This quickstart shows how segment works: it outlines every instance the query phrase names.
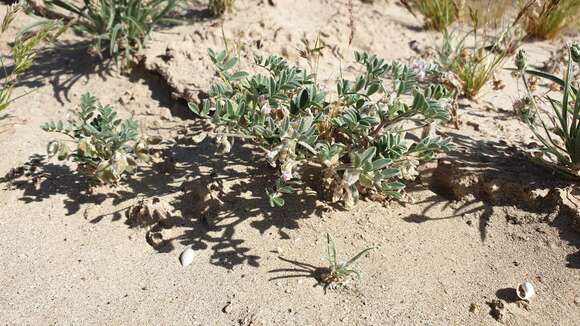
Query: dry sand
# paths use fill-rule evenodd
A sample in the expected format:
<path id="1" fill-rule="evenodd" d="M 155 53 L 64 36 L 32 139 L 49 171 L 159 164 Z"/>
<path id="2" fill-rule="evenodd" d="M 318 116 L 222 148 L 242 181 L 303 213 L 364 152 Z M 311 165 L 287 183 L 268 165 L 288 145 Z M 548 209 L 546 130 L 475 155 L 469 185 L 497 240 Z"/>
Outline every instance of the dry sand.
<path id="1" fill-rule="evenodd" d="M 266 1 L 241 0 L 224 21 L 207 19 L 203 11 L 191 11 L 189 24 L 156 32 L 145 53 L 144 64 L 128 77 L 101 69 L 96 60 L 86 56 L 82 38 L 66 35 L 59 46 L 44 49 L 14 94 L 35 90 L 0 114 L 0 177 L 18 166 L 23 173 L 0 184 L 0 323 L 8 325 L 70 324 L 239 325 L 494 325 L 491 301 L 501 298 L 506 305 L 501 311 L 506 325 L 577 325 L 580 318 L 580 235 L 573 226 L 579 211 L 563 189 L 571 184 L 528 162 L 520 150 L 534 141 L 528 129 L 512 114 L 511 106 L 519 91 L 516 83 L 505 70 L 498 75 L 508 86 L 500 92 L 487 88 L 477 102 L 462 101 L 460 130 L 445 126 L 440 132 L 453 138 L 457 148 L 425 171 L 420 179 L 409 187 L 404 201 L 381 204 L 367 200 L 349 212 L 325 205 L 313 190 L 289 199 L 285 209 L 270 209 L 262 191 L 274 175 L 249 145 L 238 145 L 229 157 L 214 156 L 215 146 L 211 140 L 191 141 L 205 127 L 182 105 L 187 100 L 197 100 L 214 77 L 205 49 L 223 48 L 222 27 L 227 38 L 251 52 L 284 54 L 292 63 L 303 65 L 296 52 L 302 38 L 313 40 L 319 33 L 326 46 L 320 68 L 322 79 L 334 80 L 339 64 L 348 69 L 354 49 L 371 51 L 387 59 L 406 59 L 415 54 L 407 43 L 415 39 L 423 48 L 436 40 L 436 34 L 422 30 L 419 22 L 399 6 L 378 1 L 371 5 L 353 1 L 354 32 L 350 47 L 351 30 L 347 0 L 276 0 L 273 7 Z M 38 127 L 51 119 L 63 117 L 78 104 L 81 94 L 88 91 L 127 114 L 135 114 L 149 135 L 161 135 L 166 140 L 161 147 L 176 163 L 151 167 L 116 189 L 100 188 L 88 195 L 84 190 L 85 180 L 75 173 L 75 166 L 45 158 L 45 146 L 52 136 Z M 379 247 L 357 263 L 363 278 L 325 291 L 311 275 L 312 269 L 324 266 L 325 233 L 334 235 L 340 254 L 345 258 L 368 246 Z M 168 229 L 153 228 L 154 233 L 130 226 L 123 211 L 141 199 L 157 197 L 169 205 L 178 225 Z M 223 186 L 222 205 L 213 208 L 208 219 L 201 219 L 196 197 L 181 187 L 184 182 L 212 172 Z M 524 44 L 535 65 L 561 45 L 557 41 Z M 530 304 L 514 301 L 514 286 L 526 280 L 536 285 L 537 295 Z M 197 254 L 192 265 L 182 268 L 177 257 L 186 246 L 192 246 Z M 22 16 L 0 45 L 4 54 L 8 38 L 33 19 Z"/>

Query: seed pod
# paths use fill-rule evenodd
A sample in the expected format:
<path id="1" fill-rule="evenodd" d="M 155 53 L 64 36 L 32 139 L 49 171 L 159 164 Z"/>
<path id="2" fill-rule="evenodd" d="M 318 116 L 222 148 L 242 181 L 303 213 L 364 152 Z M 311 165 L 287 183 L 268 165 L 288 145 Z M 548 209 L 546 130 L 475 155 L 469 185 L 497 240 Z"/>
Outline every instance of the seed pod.
<path id="1" fill-rule="evenodd" d="M 125 171 L 128 165 L 127 159 L 127 155 L 125 153 L 121 153 L 117 152 L 113 157 L 112 163 L 111 166 L 111 171 L 115 178 L 119 178 Z"/>
<path id="2" fill-rule="evenodd" d="M 146 144 L 142 141 L 140 141 L 135 144 L 134 151 L 138 159 L 145 162 L 149 161 L 150 158 L 148 154 L 148 150 Z"/>
<path id="3" fill-rule="evenodd" d="M 574 63 L 580 64 L 580 44 L 577 42 L 573 42 L 573 43 L 570 48 L 571 54 L 572 59 Z"/>
<path id="4" fill-rule="evenodd" d="M 521 49 L 517 54 L 515 60 L 515 64 L 518 70 L 525 70 L 527 67 L 527 54 L 525 50 Z"/>
<path id="5" fill-rule="evenodd" d="M 81 139 L 78 144 L 78 148 L 81 153 L 81 155 L 90 157 L 94 157 L 95 151 L 95 147 L 93 143 L 92 142 L 92 138 L 90 137 L 86 137 L 82 139 Z"/>
<path id="6" fill-rule="evenodd" d="M 70 153 L 70 151 L 68 147 L 65 143 L 60 143 L 59 146 L 59 152 L 58 159 L 61 160 L 66 160 L 68 157 Z"/>
<path id="7" fill-rule="evenodd" d="M 48 156 L 52 157 L 53 156 L 57 154 L 59 150 L 59 142 L 57 141 L 52 141 L 48 143 L 47 150 Z"/>

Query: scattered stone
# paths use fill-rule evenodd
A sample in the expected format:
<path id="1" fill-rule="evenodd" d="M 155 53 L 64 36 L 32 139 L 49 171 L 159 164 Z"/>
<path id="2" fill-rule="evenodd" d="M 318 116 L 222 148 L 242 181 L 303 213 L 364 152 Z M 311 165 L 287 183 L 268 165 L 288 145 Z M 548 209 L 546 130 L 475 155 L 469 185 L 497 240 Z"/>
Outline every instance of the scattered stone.
<path id="1" fill-rule="evenodd" d="M 580 296 L 576 296 L 574 300 L 575 305 L 580 306 Z"/>
<path id="2" fill-rule="evenodd" d="M 530 311 L 530 303 L 526 301 L 517 301 L 516 304 L 519 308 L 526 309 L 524 310 Z"/>
<path id="3" fill-rule="evenodd" d="M 469 309 L 470 312 L 473 313 L 478 313 L 480 309 L 479 305 L 475 303 L 471 303 Z"/>
<path id="4" fill-rule="evenodd" d="M 503 300 L 499 299 L 494 299 L 486 303 L 490 306 L 491 310 L 491 313 L 490 311 L 491 316 L 499 322 L 505 322 L 506 317 L 505 308 L 505 303 Z"/>

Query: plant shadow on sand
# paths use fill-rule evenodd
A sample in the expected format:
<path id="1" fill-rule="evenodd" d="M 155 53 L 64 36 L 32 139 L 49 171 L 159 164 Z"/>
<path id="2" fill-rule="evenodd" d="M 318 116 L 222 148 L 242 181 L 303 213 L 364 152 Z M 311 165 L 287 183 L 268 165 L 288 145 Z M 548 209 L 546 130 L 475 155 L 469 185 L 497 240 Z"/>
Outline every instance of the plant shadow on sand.
<path id="1" fill-rule="evenodd" d="M 318 282 L 313 286 L 318 286 L 324 284 L 324 278 L 331 270 L 327 267 L 318 267 L 311 264 L 288 259 L 283 257 L 277 257 L 282 261 L 292 266 L 288 268 L 284 268 L 274 269 L 267 272 L 271 274 L 278 274 L 268 279 L 270 281 L 298 278 L 312 278 Z M 284 275 L 281 275 L 277 273 L 280 273 Z"/>
<path id="2" fill-rule="evenodd" d="M 164 154 L 165 161 L 145 167 L 118 188 L 107 188 L 101 191 L 87 192 L 87 180 L 67 164 L 46 159 L 44 155 L 33 155 L 25 165 L 12 170 L 0 181 L 23 191 L 20 200 L 27 204 L 44 201 L 58 195 L 64 196 L 63 204 L 68 215 L 75 215 L 85 206 L 100 205 L 110 201 L 114 211 L 97 216 L 85 216 L 92 224 L 105 220 L 117 221 L 125 219 L 124 213 L 137 199 L 167 197 L 177 219 L 174 227 L 168 230 L 159 225 L 154 225 L 147 233 L 146 238 L 155 250 L 162 253 L 172 252 L 177 244 L 189 246 L 196 250 L 210 250 L 210 263 L 226 268 L 231 268 L 240 264 L 259 266 L 260 257 L 253 254 L 242 236 L 237 234 L 238 228 L 245 223 L 263 234 L 275 231 L 281 239 L 289 239 L 288 230 L 299 229 L 301 220 L 320 214 L 322 209 L 316 191 L 306 191 L 288 196 L 285 208 L 271 208 L 265 197 L 265 189 L 276 177 L 275 171 L 264 162 L 255 160 L 256 156 L 251 146 L 236 144 L 231 154 L 223 156 L 215 155 L 215 145 L 208 138 L 196 144 L 191 141 L 191 137 L 200 133 L 205 127 L 199 123 L 193 123 L 187 129 L 187 134 L 165 143 L 160 147 Z M 480 180 L 459 192 L 447 183 L 458 175 L 441 164 L 433 173 L 431 187 L 436 194 L 417 204 L 427 204 L 421 214 L 408 215 L 404 220 L 411 223 L 425 223 L 445 219 L 456 218 L 469 213 L 479 214 L 479 228 L 482 242 L 486 240 L 486 228 L 489 220 L 497 208 L 511 206 L 540 215 L 551 215 L 555 208 L 544 204 L 531 205 L 512 191 L 499 198 L 489 196 L 481 182 L 485 180 L 514 177 L 536 188 L 557 187 L 558 180 L 545 181 L 546 171 L 528 162 L 502 144 L 477 142 L 463 136 L 454 135 L 458 149 L 448 155 L 463 168 L 468 168 L 470 174 L 480 175 Z M 221 204 L 212 206 L 208 214 L 202 214 L 196 198 L 184 191 L 183 185 L 189 180 L 200 177 L 208 178 L 226 186 L 219 197 Z M 580 235 L 572 229 L 569 212 L 562 210 L 548 222 L 559 230 L 560 237 L 571 245 L 580 248 Z M 446 210 L 455 200 L 462 200 L 459 205 L 454 205 L 454 213 L 449 216 L 430 218 L 432 209 Z M 567 256 L 569 268 L 580 268 L 580 252 Z M 464 146 L 476 146 L 477 150 L 471 153 Z M 166 162 L 173 162 L 171 172 L 166 169 Z M 420 186 L 412 185 L 408 192 L 414 192 Z M 150 241 L 152 235 L 159 235 L 158 241 Z M 526 173 L 522 173 L 521 166 L 526 166 Z M 311 185 L 317 181 L 310 180 Z"/>
<path id="3" fill-rule="evenodd" d="M 447 135 L 452 137 L 455 148 L 446 158 L 440 160 L 429 181 L 430 187 L 434 194 L 418 204 L 427 204 L 421 214 L 415 214 L 405 217 L 404 220 L 411 223 L 423 223 L 460 217 L 466 214 L 478 215 L 481 241 L 485 241 L 487 236 L 487 226 L 491 217 L 501 209 L 515 207 L 519 210 L 531 214 L 537 218 L 529 222 L 515 220 L 511 223 L 546 223 L 558 229 L 560 238 L 573 247 L 580 249 L 580 235 L 573 227 L 576 211 L 565 208 L 561 203 L 557 189 L 571 188 L 575 181 L 568 180 L 549 169 L 532 162 L 519 148 L 500 142 L 478 140 L 452 132 Z M 453 207 L 453 214 L 448 216 L 433 218 L 428 217 L 434 208 L 445 210 Z M 568 268 L 580 268 L 580 250 L 576 254 L 567 256 Z M 544 191 L 544 195 L 535 195 Z"/>
<path id="4" fill-rule="evenodd" d="M 24 86 L 30 89 L 38 89 L 50 83 L 55 98 L 60 104 L 64 105 L 71 102 L 70 93 L 76 84 L 92 78 L 99 78 L 100 81 L 105 82 L 112 77 L 119 78 L 119 68 L 115 67 L 115 63 L 113 59 L 89 55 L 88 50 L 91 44 L 87 41 L 60 41 L 50 46 L 36 51 L 36 59 L 30 68 L 21 75 L 17 82 L 16 86 Z M 141 64 L 137 64 L 131 69 L 130 73 L 124 76 L 132 83 L 144 82 L 151 92 L 152 99 L 157 101 L 159 106 L 169 108 L 174 116 L 181 118 L 191 118 L 192 114 L 187 110 L 179 110 L 183 106 L 177 105 L 171 98 L 164 81 L 157 75 L 145 70 Z M 6 70 L 11 71 L 12 67 L 7 65 Z"/>
<path id="5" fill-rule="evenodd" d="M 99 187 L 94 192 L 87 192 L 87 180 L 75 171 L 70 164 L 48 160 L 42 155 L 35 155 L 23 166 L 14 169 L 0 180 L 8 187 L 23 190 L 20 200 L 27 204 L 48 200 L 57 196 L 64 196 L 63 204 L 67 215 L 76 215 L 86 207 L 111 204 L 113 211 L 97 216 L 88 216 L 85 209 L 84 215 L 92 224 L 106 220 L 117 221 L 125 219 L 124 211 L 140 198 L 152 198 L 167 197 L 177 221 L 171 229 L 165 229 L 159 224 L 152 227 L 147 233 L 148 241 L 157 252 L 165 253 L 173 251 L 177 244 L 189 246 L 197 250 L 210 250 L 212 264 L 228 268 L 241 264 L 258 266 L 260 257 L 251 253 L 251 249 L 244 245 L 245 240 L 237 234 L 238 227 L 244 223 L 262 233 L 276 231 L 280 238 L 289 239 L 287 231 L 300 228 L 299 220 L 321 213 L 317 204 L 318 196 L 313 190 L 288 196 L 286 206 L 282 208 L 270 208 L 265 195 L 265 188 L 271 184 L 276 177 L 275 170 L 268 167 L 266 162 L 256 162 L 253 150 L 248 146 L 236 145 L 230 155 L 222 156 L 214 154 L 216 149 L 212 140 L 207 139 L 197 144 L 179 141 L 167 141 L 162 147 L 168 159 L 176 162 L 171 173 L 163 173 L 164 162 L 145 167 L 117 188 Z M 190 178 L 209 177 L 225 184 L 226 188 L 219 198 L 222 204 L 211 207 L 210 216 L 200 214 L 197 203 L 183 189 L 182 185 Z M 203 127 L 194 124 L 185 139 L 199 133 Z M 149 241 L 149 236 L 159 232 L 162 238 L 154 244 Z"/>
<path id="6" fill-rule="evenodd" d="M 53 92 L 56 99 L 61 105 L 70 101 L 69 95 L 70 91 L 75 84 L 85 78 L 96 75 L 104 81 L 110 76 L 109 68 L 111 63 L 110 61 L 105 61 L 95 56 L 88 55 L 87 51 L 91 43 L 86 41 L 75 42 L 69 41 L 59 41 L 51 46 L 40 49 L 36 52 L 35 60 L 30 69 L 24 72 L 17 82 L 17 86 L 25 86 L 31 89 L 36 89 L 44 86 L 48 83 L 52 86 Z M 10 71 L 12 67 L 8 66 L 6 70 Z"/>

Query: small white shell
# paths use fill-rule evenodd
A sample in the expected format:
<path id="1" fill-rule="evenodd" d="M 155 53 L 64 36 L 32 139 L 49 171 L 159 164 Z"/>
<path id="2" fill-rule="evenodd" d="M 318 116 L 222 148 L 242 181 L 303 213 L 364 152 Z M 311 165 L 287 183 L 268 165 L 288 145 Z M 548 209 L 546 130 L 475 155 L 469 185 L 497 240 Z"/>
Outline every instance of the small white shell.
<path id="1" fill-rule="evenodd" d="M 523 283 L 518 285 L 517 289 L 516 290 L 517 296 L 522 300 L 530 301 L 531 299 L 535 294 L 535 290 L 533 285 L 529 282 L 525 282 Z"/>
<path id="2" fill-rule="evenodd" d="M 180 262 L 183 267 L 185 267 L 191 264 L 196 254 L 194 250 L 190 247 L 187 247 L 180 255 Z"/>

